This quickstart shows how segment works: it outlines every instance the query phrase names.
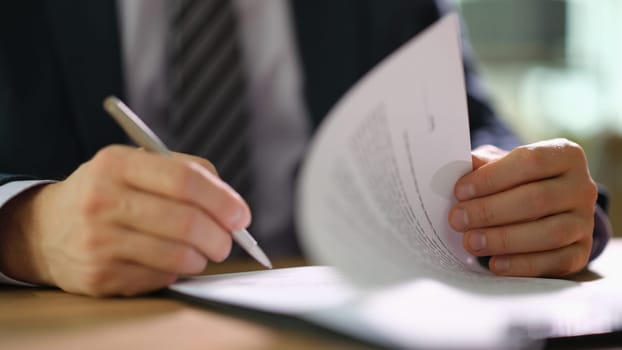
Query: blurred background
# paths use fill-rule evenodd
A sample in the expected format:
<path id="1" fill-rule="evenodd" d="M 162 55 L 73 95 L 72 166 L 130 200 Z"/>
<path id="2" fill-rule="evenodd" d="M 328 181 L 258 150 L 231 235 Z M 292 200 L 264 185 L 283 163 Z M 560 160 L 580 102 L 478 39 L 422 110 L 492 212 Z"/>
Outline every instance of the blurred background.
<path id="1" fill-rule="evenodd" d="M 616 236 L 622 236 L 622 24 L 622 0 L 453 0 L 467 25 L 469 37 L 479 64 L 480 72 L 489 87 L 496 108 L 522 139 L 527 142 L 556 137 L 565 137 L 582 145 L 586 151 L 593 178 L 607 187 L 611 195 L 610 214 Z"/>

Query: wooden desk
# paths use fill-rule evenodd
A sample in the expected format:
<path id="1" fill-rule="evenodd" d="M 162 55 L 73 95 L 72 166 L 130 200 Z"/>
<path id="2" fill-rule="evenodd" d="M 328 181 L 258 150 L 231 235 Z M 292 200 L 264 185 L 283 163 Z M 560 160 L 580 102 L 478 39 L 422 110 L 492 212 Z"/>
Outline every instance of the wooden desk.
<path id="1" fill-rule="evenodd" d="M 120 298 L 98 299 L 74 295 L 50 289 L 0 287 L 0 349 L 183 349 L 371 349 L 375 347 L 322 329 L 301 321 L 223 307 L 194 305 L 170 298 L 161 294 L 132 298 Z M 558 339 L 547 343 L 546 347 L 553 349 L 608 347 L 622 344 L 618 334 L 575 338 Z M 209 273 L 220 273 L 253 270 L 260 267 L 252 260 L 209 265 Z M 619 259 L 612 254 L 607 254 L 593 264 L 598 272 L 619 273 Z M 279 261 L 276 267 L 301 266 L 303 261 Z M 595 274 L 588 271 L 577 276 L 577 280 L 591 280 Z M 622 251 L 622 239 L 615 239 L 612 245 Z"/>
<path id="2" fill-rule="evenodd" d="M 0 349 L 159 349 L 364 349 L 373 347 L 348 338 L 293 319 L 284 319 L 258 313 L 247 313 L 215 307 L 194 305 L 169 298 L 161 293 L 142 297 L 98 299 L 74 295 L 53 289 L 0 287 Z M 208 273 L 220 273 L 252 270 L 260 268 L 254 261 L 237 261 L 226 263 L 209 265 Z M 304 265 L 302 260 L 294 261 L 282 261 L 274 265 L 283 267 Z"/>

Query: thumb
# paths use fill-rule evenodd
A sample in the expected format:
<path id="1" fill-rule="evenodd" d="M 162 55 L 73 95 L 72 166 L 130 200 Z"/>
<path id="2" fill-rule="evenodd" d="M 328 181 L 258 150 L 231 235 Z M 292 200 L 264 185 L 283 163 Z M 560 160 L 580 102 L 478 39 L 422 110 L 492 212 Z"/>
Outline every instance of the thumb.
<path id="1" fill-rule="evenodd" d="M 491 145 L 486 145 L 478 147 L 472 151 L 472 158 L 473 170 L 476 170 L 481 167 L 485 165 L 496 161 L 505 156 L 508 152 L 495 146 Z"/>
<path id="2" fill-rule="evenodd" d="M 472 153 L 472 162 L 473 170 L 476 170 L 482 166 L 490 162 L 490 160 L 486 158 L 481 156 L 474 153 Z"/>

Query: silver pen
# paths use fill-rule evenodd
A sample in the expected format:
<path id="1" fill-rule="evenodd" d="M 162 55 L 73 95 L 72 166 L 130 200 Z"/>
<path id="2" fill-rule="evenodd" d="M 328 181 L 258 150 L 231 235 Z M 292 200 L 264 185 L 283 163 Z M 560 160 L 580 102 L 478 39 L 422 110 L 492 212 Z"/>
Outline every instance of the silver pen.
<path id="1" fill-rule="evenodd" d="M 172 157 L 172 153 L 152 130 L 126 105 L 119 99 L 113 96 L 108 96 L 103 103 L 104 108 L 124 130 L 135 143 L 149 151 Z M 231 232 L 233 239 L 237 243 L 250 255 L 261 264 L 267 268 L 273 268 L 269 259 L 252 236 L 246 229 Z"/>

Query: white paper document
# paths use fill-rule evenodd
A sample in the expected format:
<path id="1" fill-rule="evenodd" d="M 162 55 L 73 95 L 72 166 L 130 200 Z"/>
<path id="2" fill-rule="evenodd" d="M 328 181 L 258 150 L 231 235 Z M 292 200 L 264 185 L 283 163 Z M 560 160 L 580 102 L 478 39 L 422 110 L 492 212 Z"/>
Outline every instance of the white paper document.
<path id="1" fill-rule="evenodd" d="M 315 261 L 339 267 L 348 276 L 364 284 L 378 285 L 431 274 L 461 275 L 464 270 L 485 271 L 462 247 L 461 236 L 451 229 L 447 219 L 450 207 L 454 203 L 453 186 L 458 178 L 472 169 L 467 108 L 457 18 L 451 15 L 420 35 L 377 66 L 342 99 L 327 117 L 316 134 L 302 170 L 298 196 L 297 220 L 302 245 Z"/>
<path id="2" fill-rule="evenodd" d="M 198 277 L 180 282 L 169 288 L 175 292 L 201 299 L 273 313 L 295 316 L 351 336 L 388 347 L 434 349 L 537 349 L 545 338 L 607 332 L 620 329 L 622 322 L 622 277 L 617 269 L 622 263 L 622 242 L 613 242 L 592 266 L 594 279 L 582 282 L 536 279 L 521 279 L 523 287 L 532 284 L 534 290 L 511 293 L 498 293 L 470 292 L 433 279 L 419 278 L 373 291 L 358 288 L 341 275 L 335 267 L 315 266 Z"/>
<path id="3" fill-rule="evenodd" d="M 296 216 L 302 246 L 312 261 L 322 266 L 200 277 L 177 283 L 171 287 L 172 291 L 200 298 L 271 312 L 297 316 L 350 335 L 384 345 L 408 348 L 523 348 L 527 342 L 550 336 L 582 334 L 606 329 L 620 323 L 617 316 L 622 312 L 621 302 L 602 302 L 613 295 L 597 281 L 588 285 L 565 280 L 497 277 L 482 267 L 462 247 L 462 235 L 450 229 L 447 217 L 454 202 L 453 187 L 457 179 L 472 169 L 467 106 L 460 45 L 459 22 L 456 15 L 449 15 L 416 37 L 376 67 L 345 95 L 326 118 L 316 134 L 304 163 L 298 188 Z"/>

